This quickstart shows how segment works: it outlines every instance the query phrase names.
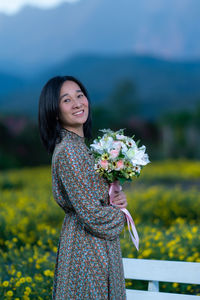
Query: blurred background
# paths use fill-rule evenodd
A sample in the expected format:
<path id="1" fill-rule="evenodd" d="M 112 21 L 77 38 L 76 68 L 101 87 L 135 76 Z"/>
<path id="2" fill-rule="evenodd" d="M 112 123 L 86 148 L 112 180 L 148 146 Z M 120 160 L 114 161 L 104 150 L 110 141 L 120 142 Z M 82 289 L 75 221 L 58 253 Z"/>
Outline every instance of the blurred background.
<path id="1" fill-rule="evenodd" d="M 200 158 L 200 135 L 199 131 L 200 123 L 200 42 L 198 38 L 200 34 L 199 18 L 200 2 L 196 0 L 162 0 L 142 1 L 84 0 L 69 1 L 47 0 L 40 1 L 34 0 L 16 0 L 14 1 L 1 1 L 0 8 L 0 158 L 0 168 L 3 169 L 33 165 L 48 164 L 50 159 L 41 145 L 37 124 L 38 102 L 40 91 L 47 80 L 56 75 L 74 75 L 82 81 L 88 90 L 92 102 L 93 114 L 93 132 L 95 138 L 99 128 L 110 128 L 115 129 L 126 128 L 125 134 L 129 135 L 133 134 L 146 145 L 151 159 L 157 160 L 172 157 Z"/>
<path id="2" fill-rule="evenodd" d="M 134 136 L 141 141 L 139 145 L 145 145 L 151 162 L 142 171 L 140 177 L 124 187 L 128 198 L 128 208 L 134 219 L 140 240 L 140 249 L 138 253 L 129 238 L 127 229 L 121 236 L 122 257 L 143 258 L 200 262 L 200 211 L 200 56 L 200 28 L 199 23 L 200 1 L 196 0 L 67 0 L 1 0 L 0 5 L 0 208 L 0 299 L 50 299 L 51 295 L 55 262 L 59 236 L 64 214 L 52 197 L 50 158 L 40 141 L 37 121 L 39 96 L 43 86 L 51 77 L 59 75 L 72 75 L 81 80 L 88 90 L 92 105 L 93 119 L 93 138 L 102 133 L 97 130 L 104 128 L 115 130 L 125 128 L 124 135 Z M 200 295 L 200 286 L 163 282 L 159 290 Z M 126 287 L 131 288 L 147 289 L 147 282 L 126 280 Z"/>

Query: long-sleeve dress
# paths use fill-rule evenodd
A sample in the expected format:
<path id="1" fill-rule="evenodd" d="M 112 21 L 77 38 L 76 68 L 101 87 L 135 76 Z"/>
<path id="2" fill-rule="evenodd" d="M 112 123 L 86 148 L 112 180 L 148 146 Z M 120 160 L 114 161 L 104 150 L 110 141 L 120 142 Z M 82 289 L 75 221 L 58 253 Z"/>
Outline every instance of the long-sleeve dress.
<path id="1" fill-rule="evenodd" d="M 105 299 L 118 300 L 126 300 L 126 294 L 124 273 L 119 235 L 123 230 L 126 219 L 124 213 L 117 207 L 109 205 L 109 184 L 107 180 L 94 171 L 94 157 L 85 143 L 85 138 L 71 131 L 61 128 L 61 142 L 57 143 L 52 158 L 52 189 L 54 198 L 60 207 L 65 211 L 65 215 L 59 240 L 56 259 L 52 297 L 53 300 L 69 300 L 73 299 L 82 300 L 92 299 L 101 300 Z"/>

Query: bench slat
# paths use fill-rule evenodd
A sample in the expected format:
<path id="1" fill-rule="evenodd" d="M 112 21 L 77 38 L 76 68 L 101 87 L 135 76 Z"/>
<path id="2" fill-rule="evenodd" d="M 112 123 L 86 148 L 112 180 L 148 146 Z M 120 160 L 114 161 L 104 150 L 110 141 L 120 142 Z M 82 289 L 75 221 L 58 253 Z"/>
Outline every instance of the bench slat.
<path id="1" fill-rule="evenodd" d="M 145 291 L 137 290 L 132 290 L 126 289 L 127 300 L 167 300 L 193 300 L 197 299 L 198 296 L 193 295 L 179 294 L 168 293 L 158 292 Z"/>
<path id="2" fill-rule="evenodd" d="M 172 282 L 194 284 L 200 284 L 200 263 L 194 262 L 169 261 L 165 260 L 138 259 L 131 258 L 123 258 L 123 262 L 125 278 L 140 280 Z"/>

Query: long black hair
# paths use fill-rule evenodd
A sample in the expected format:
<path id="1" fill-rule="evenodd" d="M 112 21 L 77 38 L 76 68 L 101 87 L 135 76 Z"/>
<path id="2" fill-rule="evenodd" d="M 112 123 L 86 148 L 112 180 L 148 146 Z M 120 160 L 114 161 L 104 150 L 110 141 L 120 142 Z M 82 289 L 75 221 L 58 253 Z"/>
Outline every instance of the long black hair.
<path id="1" fill-rule="evenodd" d="M 81 90 L 88 100 L 88 104 L 89 108 L 88 117 L 86 121 L 83 125 L 84 137 L 88 139 L 92 139 L 92 128 L 91 107 L 91 103 L 89 97 L 88 92 L 82 83 L 76 78 L 72 76 L 57 76 L 50 79 L 44 86 L 41 92 L 39 100 L 38 121 L 40 138 L 42 143 L 47 151 L 49 155 L 53 153 L 57 139 L 60 140 L 60 130 L 62 127 L 57 117 L 59 114 L 59 101 L 60 91 L 63 83 L 68 80 L 76 82 L 79 86 Z"/>

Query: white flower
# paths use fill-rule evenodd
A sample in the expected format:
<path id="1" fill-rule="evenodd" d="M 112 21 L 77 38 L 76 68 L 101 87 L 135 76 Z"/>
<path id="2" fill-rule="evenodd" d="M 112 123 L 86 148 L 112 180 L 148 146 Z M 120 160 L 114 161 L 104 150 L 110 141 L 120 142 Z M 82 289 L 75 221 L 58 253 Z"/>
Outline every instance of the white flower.
<path id="1" fill-rule="evenodd" d="M 127 138 L 126 143 L 126 145 L 132 148 L 137 148 L 137 144 L 136 143 L 133 139 L 129 138 Z"/>
<path id="2" fill-rule="evenodd" d="M 112 134 L 114 132 L 109 128 L 107 129 L 100 129 L 98 130 L 108 134 Z"/>
<path id="3" fill-rule="evenodd" d="M 109 136 L 106 136 L 104 137 L 100 140 L 100 144 L 103 149 L 107 151 L 109 151 L 111 149 L 113 142 L 113 138 Z"/>
<path id="4" fill-rule="evenodd" d="M 102 166 L 98 163 L 95 163 L 94 168 L 96 170 L 100 169 L 101 167 Z"/>
<path id="5" fill-rule="evenodd" d="M 116 138 L 119 140 L 125 139 L 126 137 L 124 135 L 120 134 L 116 134 Z"/>
<path id="6" fill-rule="evenodd" d="M 133 168 L 133 170 L 140 173 L 141 169 L 142 168 L 138 165 L 134 165 Z"/>
<path id="7" fill-rule="evenodd" d="M 93 144 L 90 145 L 90 148 L 101 154 L 103 153 L 103 151 L 101 143 L 96 140 L 94 140 Z"/>
<path id="8" fill-rule="evenodd" d="M 112 149 L 119 150 L 121 149 L 122 143 L 119 141 L 113 141 L 112 145 Z"/>
<path id="9" fill-rule="evenodd" d="M 137 149 L 135 148 L 129 148 L 131 149 L 127 149 L 129 150 L 125 153 L 127 158 L 131 160 L 134 158 L 135 158 L 136 152 Z"/>
<path id="10" fill-rule="evenodd" d="M 139 147 L 141 148 L 135 149 L 135 153 L 131 160 L 132 163 L 134 164 L 141 165 L 145 165 L 149 163 L 150 162 L 148 156 L 148 154 L 144 153 L 146 148 L 143 144 L 143 146 Z"/>
<path id="11" fill-rule="evenodd" d="M 121 147 L 122 147 L 121 151 L 123 155 L 126 155 L 126 153 L 128 149 L 128 148 L 125 143 L 121 143 Z"/>

